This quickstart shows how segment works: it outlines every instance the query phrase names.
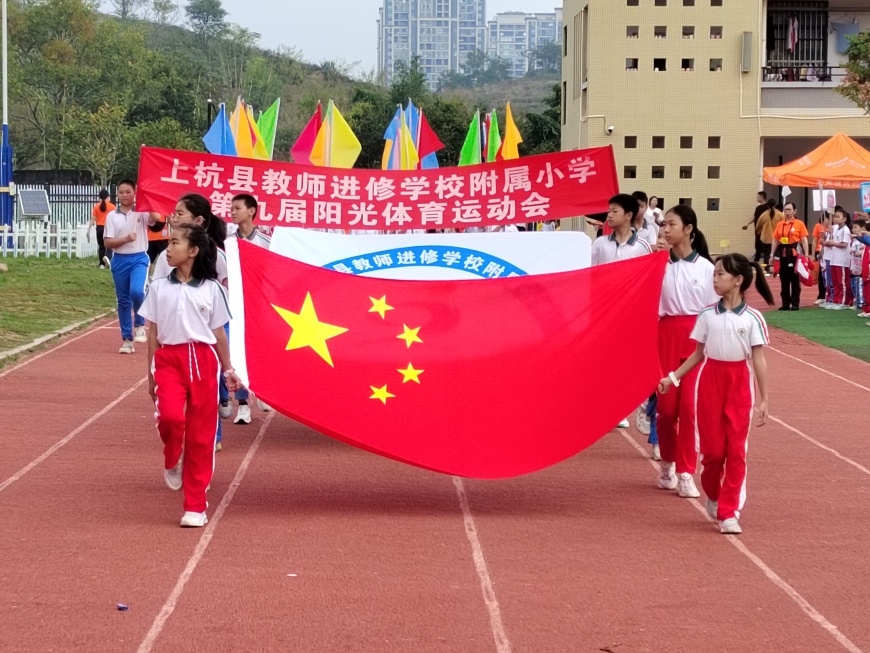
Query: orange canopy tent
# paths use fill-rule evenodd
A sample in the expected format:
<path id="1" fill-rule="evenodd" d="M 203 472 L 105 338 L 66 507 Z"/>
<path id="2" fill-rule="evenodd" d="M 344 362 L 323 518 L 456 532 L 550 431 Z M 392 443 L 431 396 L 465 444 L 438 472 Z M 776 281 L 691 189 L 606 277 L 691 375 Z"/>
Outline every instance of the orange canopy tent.
<path id="1" fill-rule="evenodd" d="M 842 133 L 837 134 L 813 151 L 796 160 L 778 167 L 766 167 L 763 171 L 764 181 L 773 185 L 803 187 L 812 187 L 821 186 L 828 189 L 858 189 L 863 182 L 870 181 L 870 152 Z"/>

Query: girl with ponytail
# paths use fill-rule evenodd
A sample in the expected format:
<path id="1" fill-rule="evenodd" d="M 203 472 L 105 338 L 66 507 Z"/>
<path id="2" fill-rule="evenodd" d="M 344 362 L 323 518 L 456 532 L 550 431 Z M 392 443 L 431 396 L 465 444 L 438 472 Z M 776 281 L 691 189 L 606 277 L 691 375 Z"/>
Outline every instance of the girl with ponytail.
<path id="1" fill-rule="evenodd" d="M 760 265 L 739 254 L 729 254 L 718 259 L 715 266 L 714 289 L 721 300 L 700 312 L 690 338 L 696 343 L 694 351 L 684 363 L 661 380 L 659 392 L 666 397 L 671 388 L 680 388 L 687 376 L 700 364 L 697 383 L 697 424 L 702 465 L 701 482 L 707 497 L 706 506 L 709 517 L 717 523 L 722 534 L 740 534 L 739 516 L 745 500 L 746 462 L 747 440 L 754 408 L 760 416 L 759 426 L 765 424 L 768 415 L 767 369 L 763 349 L 769 342 L 767 326 L 761 313 L 747 306 L 744 296 L 755 278 L 756 289 L 769 306 L 775 303 Z M 759 400 L 756 405 L 756 381 Z"/>
<path id="2" fill-rule="evenodd" d="M 705 237 L 698 228 L 696 214 L 690 206 L 679 205 L 667 211 L 662 232 L 670 248 L 670 260 L 665 273 L 660 306 L 659 347 L 660 362 L 663 370 L 675 370 L 696 351 L 691 335 L 697 317 L 703 309 L 715 303 L 718 299 L 713 287 L 713 266 Z M 679 489 L 680 497 L 691 498 L 700 496 L 693 479 L 697 466 L 697 455 L 695 441 L 695 399 L 694 392 L 695 372 L 688 371 L 684 381 L 674 391 L 659 395 L 657 405 L 657 431 L 662 461 L 658 487 L 667 490 Z"/>

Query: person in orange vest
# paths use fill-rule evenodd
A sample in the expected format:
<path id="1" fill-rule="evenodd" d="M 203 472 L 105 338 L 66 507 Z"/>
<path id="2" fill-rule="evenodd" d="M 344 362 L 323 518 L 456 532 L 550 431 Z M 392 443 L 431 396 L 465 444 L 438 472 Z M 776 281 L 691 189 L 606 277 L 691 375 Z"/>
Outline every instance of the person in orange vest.
<path id="1" fill-rule="evenodd" d="M 167 249 L 170 229 L 168 221 L 160 223 L 160 228 L 156 231 L 150 228 L 148 231 L 148 248 L 147 252 L 149 257 L 150 263 L 153 264 L 163 251 Z"/>
<path id="2" fill-rule="evenodd" d="M 88 238 L 90 238 L 90 230 L 96 225 L 96 235 L 98 246 L 98 258 L 100 269 L 110 268 L 111 251 L 105 247 L 104 238 L 104 232 L 107 215 L 116 209 L 115 204 L 108 200 L 109 194 L 106 189 L 102 189 L 98 196 L 100 201 L 94 205 L 92 212 L 92 217 L 88 227 Z"/>

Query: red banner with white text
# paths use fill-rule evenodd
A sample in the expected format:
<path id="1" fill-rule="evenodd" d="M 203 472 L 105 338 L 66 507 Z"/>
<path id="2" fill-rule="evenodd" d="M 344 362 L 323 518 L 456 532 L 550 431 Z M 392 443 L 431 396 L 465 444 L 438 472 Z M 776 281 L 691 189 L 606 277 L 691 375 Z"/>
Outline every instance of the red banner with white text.
<path id="1" fill-rule="evenodd" d="M 173 212 L 180 196 L 197 192 L 210 200 L 216 216 L 229 220 L 232 197 L 245 192 L 257 197 L 260 225 L 335 229 L 397 230 L 462 228 L 563 219 L 606 211 L 609 198 L 619 192 L 613 151 L 610 146 L 526 157 L 510 161 L 429 170 L 393 171 L 325 168 L 200 153 L 143 147 L 141 153 L 136 208 L 168 214 Z"/>

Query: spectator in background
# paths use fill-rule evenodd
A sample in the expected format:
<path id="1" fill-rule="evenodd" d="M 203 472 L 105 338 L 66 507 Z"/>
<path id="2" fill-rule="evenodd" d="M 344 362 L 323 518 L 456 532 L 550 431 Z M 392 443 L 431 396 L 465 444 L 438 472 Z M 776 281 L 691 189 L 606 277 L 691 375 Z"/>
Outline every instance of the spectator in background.
<path id="1" fill-rule="evenodd" d="M 762 260 L 764 251 L 763 247 L 763 243 L 760 238 L 757 228 L 757 224 L 762 214 L 769 210 L 767 202 L 768 202 L 767 194 L 764 190 L 757 193 L 757 206 L 754 212 L 754 216 L 752 220 L 743 226 L 743 230 L 747 230 L 751 224 L 755 230 L 755 252 L 753 256 L 753 262 L 759 262 Z"/>
<path id="2" fill-rule="evenodd" d="M 756 223 L 756 235 L 762 242 L 762 263 L 765 274 L 767 275 L 773 240 L 773 233 L 777 226 L 784 218 L 783 214 L 776 207 L 776 201 L 772 199 L 767 202 L 766 206 L 767 210 L 760 215 Z"/>
<path id="3" fill-rule="evenodd" d="M 90 230 L 96 225 L 96 235 L 98 247 L 98 259 L 100 269 L 111 268 L 111 250 L 107 250 L 105 246 L 104 237 L 106 218 L 109 213 L 115 210 L 116 206 L 108 200 L 110 194 L 106 189 L 102 189 L 98 196 L 100 201 L 93 207 L 91 220 L 88 229 L 88 238 L 90 238 Z"/>
<path id="4" fill-rule="evenodd" d="M 825 263 L 823 244 L 826 239 L 831 226 L 831 218 L 829 212 L 824 212 L 819 222 L 815 226 L 813 232 L 813 246 L 816 260 L 819 264 L 820 268 L 818 278 L 818 284 L 819 288 L 818 297 L 815 303 L 820 306 L 827 303 L 827 291 L 829 284 L 827 278 L 829 271 L 828 267 Z"/>
<path id="5" fill-rule="evenodd" d="M 796 268 L 798 252 L 808 253 L 808 234 L 805 224 L 796 217 L 796 205 L 792 202 L 787 202 L 784 207 L 784 220 L 778 224 L 773 233 L 773 258 L 779 257 L 780 265 L 781 293 L 782 305 L 779 310 L 783 311 L 794 310 L 799 310 L 801 290 L 800 278 Z"/>
<path id="6" fill-rule="evenodd" d="M 650 196 L 647 213 L 647 219 L 654 222 L 657 226 L 661 227 L 664 222 L 664 216 L 663 212 L 659 207 L 659 200 L 657 196 Z"/>

